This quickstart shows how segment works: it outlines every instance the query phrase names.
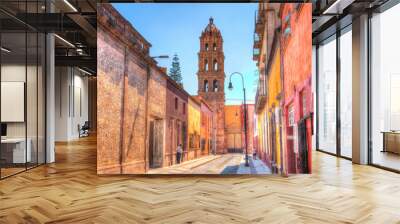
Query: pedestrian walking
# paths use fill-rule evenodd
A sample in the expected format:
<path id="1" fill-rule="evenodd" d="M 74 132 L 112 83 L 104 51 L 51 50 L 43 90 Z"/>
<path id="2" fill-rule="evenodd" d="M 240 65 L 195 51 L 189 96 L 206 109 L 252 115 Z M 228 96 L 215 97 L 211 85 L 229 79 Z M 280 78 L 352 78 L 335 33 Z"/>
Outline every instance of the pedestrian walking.
<path id="1" fill-rule="evenodd" d="M 256 149 L 253 149 L 253 159 L 256 160 L 257 158 L 257 153 Z"/>
<path id="2" fill-rule="evenodd" d="M 180 164 L 183 150 L 182 149 L 182 144 L 179 144 L 176 150 L 176 158 L 177 164 Z"/>

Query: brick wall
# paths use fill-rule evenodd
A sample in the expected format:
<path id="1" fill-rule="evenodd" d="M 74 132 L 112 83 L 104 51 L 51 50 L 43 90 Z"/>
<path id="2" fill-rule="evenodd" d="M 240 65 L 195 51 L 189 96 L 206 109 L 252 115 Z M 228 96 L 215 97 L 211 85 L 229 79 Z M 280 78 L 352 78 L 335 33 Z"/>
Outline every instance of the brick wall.
<path id="1" fill-rule="evenodd" d="M 139 58 L 136 57 L 135 52 L 129 51 L 127 50 L 126 70 L 126 74 L 124 92 L 124 103 L 123 132 L 122 137 L 124 142 L 123 147 L 123 173 L 137 173 L 144 172 L 146 165 L 144 160 L 146 153 L 146 136 L 144 130 L 146 130 L 146 121 L 145 117 L 146 105 L 146 96 L 147 74 L 146 68 L 143 61 Z"/>
<path id="2" fill-rule="evenodd" d="M 120 173 L 120 163 L 121 125 L 120 121 L 122 116 L 121 109 L 121 105 L 124 69 L 124 49 L 123 45 L 113 39 L 114 38 L 105 32 L 102 27 L 98 27 L 97 32 L 97 42 L 98 46 L 97 57 L 98 61 L 97 78 L 98 97 L 97 106 L 98 110 L 97 115 L 98 122 L 97 143 L 97 165 L 98 173 Z"/>
<path id="3" fill-rule="evenodd" d="M 98 80 L 98 143 L 97 152 L 98 164 L 97 171 L 102 174 L 125 173 L 133 174 L 146 172 L 149 166 L 148 132 L 148 123 L 153 119 L 165 120 L 166 100 L 166 76 L 150 57 L 148 53 L 150 45 L 110 4 L 98 4 L 98 11 Z"/>

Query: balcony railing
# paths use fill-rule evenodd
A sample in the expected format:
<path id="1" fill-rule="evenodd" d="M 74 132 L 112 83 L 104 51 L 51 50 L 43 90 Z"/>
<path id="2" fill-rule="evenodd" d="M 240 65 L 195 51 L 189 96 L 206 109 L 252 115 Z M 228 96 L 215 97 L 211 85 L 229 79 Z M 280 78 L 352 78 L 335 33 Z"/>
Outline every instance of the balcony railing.
<path id="1" fill-rule="evenodd" d="M 261 46 L 262 41 L 265 27 L 265 7 L 264 3 L 260 3 L 259 8 L 255 13 L 254 23 L 255 25 L 254 35 L 253 52 L 253 59 L 254 61 L 258 61 L 260 56 L 260 52 Z"/>
<path id="2" fill-rule="evenodd" d="M 257 33 L 261 35 L 263 31 L 265 23 L 265 14 L 264 10 L 257 10 L 255 13 L 255 33 Z"/>
<path id="3" fill-rule="evenodd" d="M 266 103 L 267 99 L 267 91 L 266 87 L 265 76 L 264 74 L 260 74 L 258 83 L 256 96 L 255 101 L 256 108 L 255 108 L 257 112 L 261 112 L 263 109 Z"/>
<path id="4" fill-rule="evenodd" d="M 260 54 L 260 49 L 258 48 L 254 48 L 253 51 L 253 59 L 254 61 L 258 61 Z"/>
<path id="5" fill-rule="evenodd" d="M 254 33 L 254 41 L 257 42 L 261 40 L 260 35 L 258 33 Z"/>

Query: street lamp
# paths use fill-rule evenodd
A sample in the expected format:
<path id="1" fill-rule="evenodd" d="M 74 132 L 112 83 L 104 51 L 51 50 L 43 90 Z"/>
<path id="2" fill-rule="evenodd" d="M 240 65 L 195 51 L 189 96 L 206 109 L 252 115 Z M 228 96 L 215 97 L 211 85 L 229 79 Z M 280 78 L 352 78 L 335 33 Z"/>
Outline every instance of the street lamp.
<path id="1" fill-rule="evenodd" d="M 247 134 L 247 113 L 246 96 L 245 87 L 244 83 L 244 79 L 242 74 L 238 72 L 234 72 L 230 75 L 228 88 L 231 92 L 233 89 L 233 85 L 231 81 L 231 79 L 232 75 L 236 74 L 240 75 L 240 76 L 242 80 L 243 91 L 244 101 L 244 120 L 245 138 L 245 166 L 248 167 L 249 165 L 248 153 Z"/>
<path id="2" fill-rule="evenodd" d="M 154 56 L 150 58 L 156 59 L 157 58 L 163 59 L 167 59 L 170 57 L 167 55 L 161 55 L 157 56 Z"/>

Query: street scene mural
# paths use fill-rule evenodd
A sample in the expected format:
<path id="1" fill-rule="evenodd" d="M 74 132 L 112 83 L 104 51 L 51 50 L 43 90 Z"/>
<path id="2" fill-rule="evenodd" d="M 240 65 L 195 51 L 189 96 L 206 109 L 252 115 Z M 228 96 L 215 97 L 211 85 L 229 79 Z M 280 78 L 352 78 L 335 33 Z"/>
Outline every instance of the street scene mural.
<path id="1" fill-rule="evenodd" d="M 138 3 L 98 4 L 97 47 L 98 92 L 97 174 L 284 174 L 311 173 L 311 163 L 313 98 L 311 74 L 312 49 L 311 36 L 312 7 L 310 3 L 260 3 L 242 4 L 142 4 Z"/>

